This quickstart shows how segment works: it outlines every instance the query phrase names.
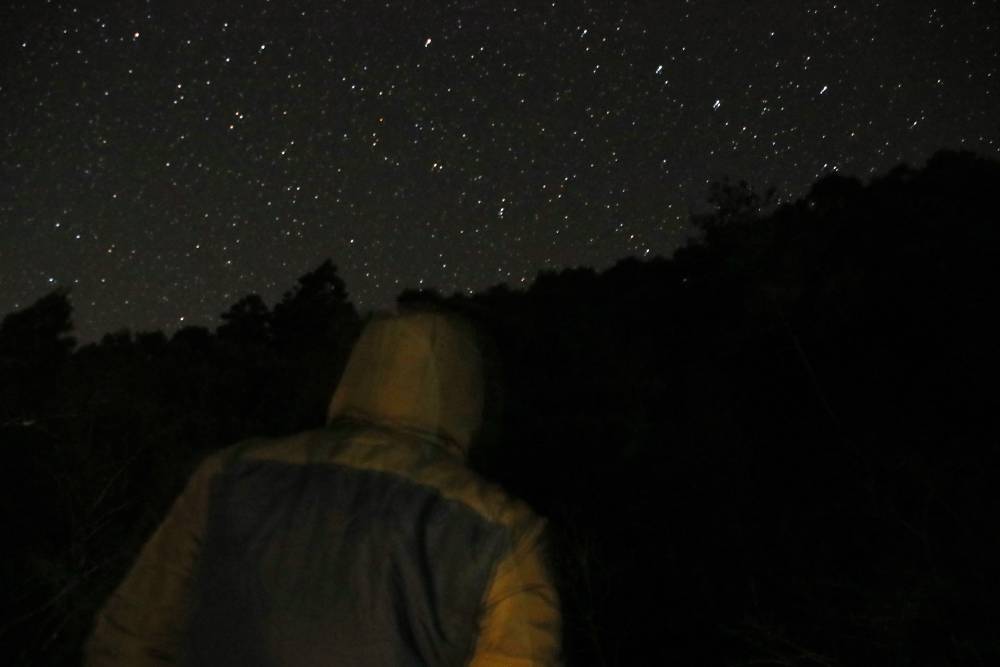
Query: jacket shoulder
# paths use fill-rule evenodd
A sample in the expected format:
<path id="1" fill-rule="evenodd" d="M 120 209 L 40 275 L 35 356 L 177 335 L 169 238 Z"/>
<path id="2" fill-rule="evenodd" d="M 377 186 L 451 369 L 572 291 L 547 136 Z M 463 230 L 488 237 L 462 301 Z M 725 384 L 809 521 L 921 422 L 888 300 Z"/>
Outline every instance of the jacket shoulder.
<path id="1" fill-rule="evenodd" d="M 544 522 L 527 504 L 506 492 L 501 486 L 486 479 L 472 469 L 462 460 L 431 441 L 405 434 L 396 434 L 377 429 L 346 431 L 324 428 L 293 435 L 273 438 L 256 438 L 236 444 L 215 454 L 210 464 L 214 470 L 238 461 L 261 461 L 309 466 L 340 466 L 389 474 L 432 489 L 445 499 L 461 503 L 489 522 L 503 526 L 508 532 L 514 544 L 539 531 Z"/>

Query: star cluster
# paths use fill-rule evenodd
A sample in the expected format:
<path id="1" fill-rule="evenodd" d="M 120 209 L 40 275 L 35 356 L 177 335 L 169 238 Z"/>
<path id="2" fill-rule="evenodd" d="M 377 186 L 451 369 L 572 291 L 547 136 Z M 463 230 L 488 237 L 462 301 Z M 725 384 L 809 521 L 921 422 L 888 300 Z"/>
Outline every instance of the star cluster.
<path id="1" fill-rule="evenodd" d="M 580 265 L 604 267 L 625 256 L 668 255 L 689 236 L 689 214 L 702 205 L 709 182 L 728 174 L 793 198 L 831 170 L 868 178 L 904 161 L 919 165 L 938 148 L 963 148 L 994 156 L 1000 149 L 1000 10 L 995 2 L 723 0 L 648 2 L 446 0 L 441 2 L 53 2 L 32 1 L 13 6 L 2 24 L 0 195 L 0 313 L 22 307 L 57 286 L 70 287 L 79 334 L 84 340 L 121 327 L 171 330 L 186 324 L 215 325 L 218 314 L 246 293 L 259 292 L 270 302 L 328 256 L 339 266 L 352 298 L 362 308 L 386 306 L 406 287 L 473 291 L 502 282 L 522 286 L 540 270 Z"/>

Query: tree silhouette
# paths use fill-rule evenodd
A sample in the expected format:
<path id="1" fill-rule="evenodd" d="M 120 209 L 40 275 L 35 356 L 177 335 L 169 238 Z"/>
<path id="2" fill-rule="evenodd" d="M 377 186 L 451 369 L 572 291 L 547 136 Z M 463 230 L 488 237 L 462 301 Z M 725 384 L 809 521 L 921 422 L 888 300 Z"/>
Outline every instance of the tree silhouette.
<path id="1" fill-rule="evenodd" d="M 57 379 L 77 341 L 69 334 L 72 330 L 72 308 L 68 298 L 68 291 L 59 289 L 41 298 L 28 308 L 6 315 L 0 325 L 0 396 L 3 404 L 0 408 L 0 419 L 27 418 L 44 413 L 58 402 L 61 385 Z"/>
<path id="2" fill-rule="evenodd" d="M 344 283 L 331 260 L 327 259 L 314 270 L 300 277 L 296 288 L 285 293 L 281 301 L 274 307 L 271 323 L 275 343 L 279 348 L 292 349 L 304 345 L 310 347 L 324 344 L 343 345 L 345 334 L 350 338 L 351 326 L 356 324 L 358 314 L 349 300 Z"/>
<path id="3" fill-rule="evenodd" d="M 217 330 L 217 334 L 221 340 L 241 345 L 260 346 L 267 344 L 270 339 L 271 322 L 270 313 L 262 298 L 256 294 L 250 294 L 243 298 L 232 306 L 220 316 L 224 323 Z"/>
<path id="4" fill-rule="evenodd" d="M 360 320 L 334 264 L 328 258 L 315 269 L 299 278 L 297 286 L 285 294 L 280 302 L 274 307 L 270 322 L 275 350 L 288 364 L 278 379 L 283 390 L 277 399 L 292 423 L 299 428 L 319 425 L 325 418 L 327 404 L 344 368 L 349 350 L 360 329 Z"/>
<path id="5" fill-rule="evenodd" d="M 707 214 L 697 215 L 692 218 L 692 223 L 697 227 L 710 231 L 716 229 L 751 223 L 759 219 L 764 210 L 772 206 L 775 200 L 776 189 L 772 186 L 761 196 L 747 181 L 743 180 L 733 183 L 727 176 L 710 184 L 706 201 L 715 209 Z"/>
<path id="6" fill-rule="evenodd" d="M 21 362 L 32 363 L 56 363 L 64 361 L 75 346 L 76 340 L 68 335 L 73 329 L 71 317 L 72 309 L 68 297 L 68 290 L 58 289 L 36 301 L 32 306 L 5 316 L 0 324 L 0 355 L 9 360 L 15 358 Z"/>

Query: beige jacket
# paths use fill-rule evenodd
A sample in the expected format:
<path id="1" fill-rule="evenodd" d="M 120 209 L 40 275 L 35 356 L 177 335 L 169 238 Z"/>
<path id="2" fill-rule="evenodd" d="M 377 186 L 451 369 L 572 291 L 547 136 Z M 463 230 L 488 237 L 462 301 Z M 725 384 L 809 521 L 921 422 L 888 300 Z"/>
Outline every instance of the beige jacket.
<path id="1" fill-rule="evenodd" d="M 462 323 L 441 315 L 425 313 L 374 319 L 362 334 L 331 404 L 329 427 L 285 438 L 252 440 L 213 455 L 201 465 L 122 583 L 99 614 L 85 653 L 88 665 L 282 665 L 535 667 L 559 664 L 560 607 L 544 554 L 544 523 L 528 507 L 476 475 L 465 465 L 465 453 L 481 424 L 484 400 L 482 359 L 472 332 Z"/>

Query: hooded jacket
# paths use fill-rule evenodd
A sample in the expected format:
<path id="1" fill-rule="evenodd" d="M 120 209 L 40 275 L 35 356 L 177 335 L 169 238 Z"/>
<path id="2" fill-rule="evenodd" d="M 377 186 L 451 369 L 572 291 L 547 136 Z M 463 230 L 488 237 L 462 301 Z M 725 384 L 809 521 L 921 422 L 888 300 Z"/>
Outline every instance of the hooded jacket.
<path id="1" fill-rule="evenodd" d="M 99 614 L 85 653 L 88 665 L 407 666 L 535 667 L 559 664 L 560 620 L 558 600 L 544 556 L 544 522 L 525 505 L 476 475 L 466 465 L 465 454 L 482 421 L 484 402 L 483 360 L 471 330 L 462 322 L 437 313 L 374 318 L 357 342 L 331 404 L 328 427 L 290 437 L 248 441 L 207 458 L 194 475 L 125 578 Z"/>

